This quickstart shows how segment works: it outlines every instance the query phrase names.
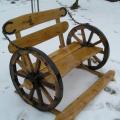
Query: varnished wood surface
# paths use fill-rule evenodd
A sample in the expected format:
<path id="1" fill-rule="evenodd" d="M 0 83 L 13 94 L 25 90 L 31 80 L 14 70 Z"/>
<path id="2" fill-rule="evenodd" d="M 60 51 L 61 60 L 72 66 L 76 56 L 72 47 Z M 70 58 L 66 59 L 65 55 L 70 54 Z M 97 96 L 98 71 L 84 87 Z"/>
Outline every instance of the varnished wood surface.
<path id="1" fill-rule="evenodd" d="M 60 46 L 58 47 L 62 48 L 65 47 L 65 43 L 63 34 L 59 34 L 59 36 Z M 60 23 L 60 18 L 57 18 L 56 21 L 56 23 Z"/>
<path id="2" fill-rule="evenodd" d="M 6 26 L 6 31 L 9 32 L 13 32 L 11 31 L 16 30 L 16 32 L 24 30 L 34 26 L 41 23 L 56 19 L 62 16 L 63 15 L 65 15 L 65 11 L 64 9 L 56 8 L 58 9 L 54 9 L 41 12 L 31 13 L 33 14 L 28 14 L 14 18 L 15 19 L 8 20 L 11 22 L 13 22 L 13 24 L 10 24 Z"/>
<path id="3" fill-rule="evenodd" d="M 57 67 L 62 77 L 64 76 L 74 68 L 81 64 L 81 62 L 85 60 L 94 55 L 102 50 L 101 48 L 93 47 L 85 47 L 81 48 L 78 42 L 75 42 L 67 46 L 56 51 L 49 55 L 49 56 L 55 64 Z M 44 70 L 45 72 L 45 66 L 43 66 L 41 70 Z"/>
<path id="4" fill-rule="evenodd" d="M 79 43 L 76 43 L 76 42 L 72 44 L 67 47 L 60 49 L 57 51 L 49 55 L 49 56 L 55 64 L 57 67 L 62 77 L 63 77 L 74 68 L 81 64 L 81 62 L 87 59 L 92 56 L 98 52 L 99 52 L 103 49 L 94 47 L 88 47 L 80 48 Z M 48 79 L 48 81 L 52 82 L 52 78 L 50 76 L 45 79 Z M 45 71 L 46 68 L 43 65 L 43 69 L 42 67 L 41 71 Z"/>
<path id="5" fill-rule="evenodd" d="M 15 33 L 16 39 L 20 39 L 21 37 L 21 33 L 19 32 L 17 32 Z"/>
<path id="6" fill-rule="evenodd" d="M 79 43 L 77 42 L 73 42 L 73 43 L 63 48 L 61 48 L 55 51 L 48 56 L 55 62 L 59 60 L 64 58 L 66 56 L 73 53 L 75 51 L 79 49 L 80 47 Z"/>
<path id="7" fill-rule="evenodd" d="M 75 42 L 71 44 L 70 45 L 60 49 L 49 55 L 49 56 L 55 64 L 59 71 L 62 77 L 64 76 L 74 68 L 81 64 L 81 62 L 85 60 L 94 55 L 102 50 L 101 48 L 93 47 L 85 47 L 81 48 L 78 42 Z M 46 71 L 46 67 L 43 65 L 40 70 L 42 71 Z M 47 78 L 45 79 L 48 79 L 51 83 L 52 81 L 52 80 L 51 76 L 47 76 Z"/>
<path id="8" fill-rule="evenodd" d="M 31 47 L 47 40 L 49 40 L 54 37 L 65 32 L 68 28 L 68 23 L 66 22 L 63 22 L 59 23 L 55 25 L 49 27 L 33 33 L 24 37 L 20 38 L 20 39 L 18 38 L 17 40 L 13 41 L 13 43 L 22 48 L 29 47 Z M 12 52 L 12 53 L 16 51 L 17 50 L 15 46 L 14 48 L 14 46 L 10 44 L 8 47 L 10 52 Z"/>
<path id="9" fill-rule="evenodd" d="M 74 68 L 78 66 L 80 63 L 81 65 L 81 62 L 87 59 L 92 56 L 101 51 L 101 49 L 100 48 L 92 47 L 86 47 L 78 49 L 77 50 L 70 54 L 66 56 L 63 55 L 64 57 L 60 59 L 56 62 L 55 63 L 60 72 L 62 76 L 64 76 Z M 58 58 L 53 58 L 55 59 L 52 59 L 53 61 Z"/>

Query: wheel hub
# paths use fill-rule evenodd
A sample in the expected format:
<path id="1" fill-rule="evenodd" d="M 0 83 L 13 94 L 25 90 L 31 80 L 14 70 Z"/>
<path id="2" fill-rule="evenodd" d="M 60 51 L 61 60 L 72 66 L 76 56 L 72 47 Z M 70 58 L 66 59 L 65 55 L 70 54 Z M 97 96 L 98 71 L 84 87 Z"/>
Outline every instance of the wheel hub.
<path id="1" fill-rule="evenodd" d="M 43 78 L 44 80 L 44 76 L 43 73 L 39 73 L 41 72 L 37 73 L 29 73 L 25 80 L 24 81 L 23 85 L 21 86 L 26 87 L 24 88 L 31 90 L 33 87 L 37 88 L 35 87 L 40 87 L 41 86 L 41 82 Z"/>

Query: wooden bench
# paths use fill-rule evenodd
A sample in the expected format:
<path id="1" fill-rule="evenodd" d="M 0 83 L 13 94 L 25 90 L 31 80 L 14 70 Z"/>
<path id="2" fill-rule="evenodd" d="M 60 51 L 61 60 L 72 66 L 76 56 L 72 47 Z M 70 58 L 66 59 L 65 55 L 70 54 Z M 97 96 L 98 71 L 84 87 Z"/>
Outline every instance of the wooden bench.
<path id="1" fill-rule="evenodd" d="M 108 58 L 109 54 L 109 45 L 103 33 L 95 27 L 88 24 L 82 24 L 77 26 L 70 31 L 68 35 L 67 42 L 66 46 L 63 35 L 67 30 L 69 25 L 67 21 L 61 22 L 59 18 L 65 16 L 67 12 L 65 8 L 59 8 L 25 15 L 10 20 L 4 24 L 3 29 L 3 33 L 7 35 L 15 34 L 16 40 L 11 41 L 8 47 L 9 50 L 13 55 L 10 62 L 10 72 L 13 83 L 19 94 L 25 101 L 33 106 L 38 109 L 44 111 L 50 111 L 57 114 L 56 120 L 73 120 L 75 117 L 89 102 L 91 100 L 101 91 L 114 76 L 114 71 L 110 71 L 105 74 L 99 72 L 94 70 L 102 67 L 106 62 Z M 86 91 L 83 95 L 79 97 L 70 105 L 62 112 L 54 109 L 58 104 L 61 100 L 63 96 L 63 90 L 62 77 L 63 77 L 74 68 L 79 67 L 83 69 L 87 70 L 101 78 L 97 82 Z M 39 50 L 32 47 L 41 43 L 56 37 L 56 36 L 60 36 L 59 37 L 60 44 L 59 49 L 47 56 L 46 54 Z M 43 29 L 32 33 L 25 36 L 21 36 L 21 31 L 30 28 L 34 26 L 51 20 L 55 20 L 56 24 Z M 95 33 L 101 40 L 96 41 L 93 43 L 90 41 Z M 85 33 L 85 29 L 89 30 L 90 34 L 87 41 L 86 35 Z M 103 60 L 100 60 L 96 54 L 103 54 Z M 81 31 L 80 35 L 82 36 L 82 39 L 77 36 L 77 31 Z M 54 91 L 54 96 L 49 93 L 48 89 Z M 22 83 L 19 81 L 20 77 L 24 78 Z M 88 65 L 85 65 L 84 62 L 86 60 L 88 61 Z M 91 61 L 93 61 L 96 66 L 92 66 Z M 103 47 L 97 45 L 102 43 Z M 29 93 L 25 91 L 25 89 L 29 90 Z M 34 94 L 36 90 L 37 98 Z M 46 97 L 47 101 L 43 98 Z M 35 60 L 33 61 L 33 56 Z M 32 54 L 32 58 L 30 57 Z"/>

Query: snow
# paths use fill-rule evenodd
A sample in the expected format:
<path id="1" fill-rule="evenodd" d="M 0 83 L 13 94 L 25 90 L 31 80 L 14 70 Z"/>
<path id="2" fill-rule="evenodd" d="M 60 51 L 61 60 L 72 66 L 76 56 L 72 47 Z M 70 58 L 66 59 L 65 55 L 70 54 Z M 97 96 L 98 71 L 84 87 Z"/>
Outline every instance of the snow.
<path id="1" fill-rule="evenodd" d="M 76 120 L 120 120 L 120 63 L 120 57 L 119 53 L 120 47 L 119 48 L 120 40 L 120 2 L 111 3 L 107 1 L 101 0 L 80 0 L 81 8 L 72 12 L 74 18 L 82 23 L 86 23 L 87 22 L 97 27 L 106 35 L 110 45 L 111 50 L 109 59 L 107 63 L 104 67 L 99 70 L 105 72 L 112 68 L 116 73 L 115 77 L 115 81 L 111 81 L 108 85 L 111 89 L 116 91 L 116 94 L 111 94 L 103 90 L 76 118 Z M 9 63 L 11 55 L 8 51 L 8 42 L 4 38 L 2 31 L 2 26 L 6 21 L 10 19 L 30 12 L 30 1 L 24 0 L 16 0 L 16 4 L 10 4 L 10 0 L 0 0 L 0 120 L 54 120 L 55 116 L 49 113 L 44 113 L 39 111 L 27 104 L 14 92 L 15 90 L 10 78 L 9 71 Z M 63 78 L 64 88 L 64 96 L 62 102 L 58 105 L 58 109 L 62 110 L 78 96 L 83 92 L 91 85 L 95 82 L 97 78 L 89 73 L 81 70 L 73 69 L 68 75 Z M 75 0 L 51 0 L 53 1 L 47 0 L 40 0 L 40 11 L 44 10 L 49 9 L 61 7 L 59 3 L 60 1 L 63 5 L 70 6 Z M 35 46 L 48 54 L 58 48 L 58 42 L 55 37 L 54 40 Z M 69 26 L 70 24 L 69 30 L 64 34 L 66 39 L 68 32 L 76 25 L 70 20 L 69 15 L 61 19 L 69 21 Z M 43 24 L 37 28 L 37 26 L 29 31 L 30 32 L 39 28 L 40 27 L 44 28 L 48 25 L 54 23 L 52 22 Z M 23 31 L 22 36 L 29 32 L 27 31 Z"/>

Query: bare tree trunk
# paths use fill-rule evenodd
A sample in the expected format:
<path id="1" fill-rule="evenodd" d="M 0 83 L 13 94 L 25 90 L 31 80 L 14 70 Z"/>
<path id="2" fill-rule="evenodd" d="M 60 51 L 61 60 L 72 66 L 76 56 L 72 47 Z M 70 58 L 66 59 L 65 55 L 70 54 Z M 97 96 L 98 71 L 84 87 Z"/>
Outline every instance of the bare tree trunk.
<path id="1" fill-rule="evenodd" d="M 74 4 L 73 2 L 73 4 L 70 8 L 73 10 L 74 9 L 78 9 L 80 7 L 78 2 L 80 1 L 78 0 L 76 0 Z"/>

